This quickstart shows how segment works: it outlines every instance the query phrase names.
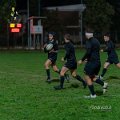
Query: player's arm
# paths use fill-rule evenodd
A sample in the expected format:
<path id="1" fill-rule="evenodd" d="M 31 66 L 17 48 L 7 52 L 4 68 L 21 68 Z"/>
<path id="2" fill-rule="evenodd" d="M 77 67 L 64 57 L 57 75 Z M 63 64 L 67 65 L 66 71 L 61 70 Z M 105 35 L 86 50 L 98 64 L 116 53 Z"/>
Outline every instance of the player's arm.
<path id="1" fill-rule="evenodd" d="M 66 49 L 66 53 L 64 57 L 62 57 L 61 61 L 65 61 L 69 56 L 70 52 L 70 48 L 68 47 L 64 48 Z"/>
<path id="2" fill-rule="evenodd" d="M 53 44 L 53 49 L 49 52 L 58 52 L 58 43 L 56 42 L 54 43 Z"/>
<path id="3" fill-rule="evenodd" d="M 46 42 L 43 47 L 44 52 L 47 53 L 49 51 L 46 50 L 47 42 Z"/>
<path id="4" fill-rule="evenodd" d="M 66 49 L 66 53 L 64 59 L 65 60 L 69 57 L 70 53 L 70 48 L 68 46 Z"/>
<path id="5" fill-rule="evenodd" d="M 78 63 L 79 64 L 83 64 L 81 63 L 86 62 L 91 53 L 91 49 L 87 49 L 87 50 L 83 57 L 81 57 L 83 58 L 79 60 Z"/>
<path id="6" fill-rule="evenodd" d="M 84 61 L 88 61 L 87 60 L 91 54 L 91 48 L 92 50 L 91 44 L 87 44 L 86 47 L 86 52 L 82 58 L 82 60 L 81 58 L 78 62 L 78 64 L 82 64 Z"/>
<path id="7" fill-rule="evenodd" d="M 111 45 L 112 44 L 108 44 L 106 48 L 100 51 L 103 52 L 110 52 L 112 48 Z"/>
<path id="8" fill-rule="evenodd" d="M 91 55 L 91 48 L 88 48 L 86 52 L 82 58 L 81 60 L 84 61 Z"/>

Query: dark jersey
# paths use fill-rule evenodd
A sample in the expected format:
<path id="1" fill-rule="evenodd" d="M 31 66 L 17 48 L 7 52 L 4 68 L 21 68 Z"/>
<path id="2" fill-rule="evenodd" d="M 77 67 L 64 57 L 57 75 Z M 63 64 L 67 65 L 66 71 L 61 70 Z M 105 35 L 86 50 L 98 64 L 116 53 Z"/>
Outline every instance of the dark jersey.
<path id="1" fill-rule="evenodd" d="M 70 42 L 69 42 L 65 44 L 66 56 L 65 54 L 64 60 L 67 60 L 67 62 L 76 62 L 75 50 L 73 44 Z"/>
<path id="2" fill-rule="evenodd" d="M 104 52 L 107 52 L 108 56 L 108 60 L 109 59 L 113 58 L 118 57 L 116 51 L 115 52 L 115 47 L 114 43 L 110 40 L 106 42 L 106 49 L 104 49 Z"/>
<path id="3" fill-rule="evenodd" d="M 58 46 L 58 44 L 56 40 L 48 40 L 46 44 L 52 43 L 53 45 L 53 47 L 51 51 L 48 51 L 48 59 L 49 59 L 54 62 L 57 60 Z"/>
<path id="4" fill-rule="evenodd" d="M 51 50 L 58 51 L 58 44 L 56 40 L 48 40 L 47 44 L 48 44 L 52 43 L 53 45 L 53 49 Z"/>
<path id="5" fill-rule="evenodd" d="M 83 62 L 86 58 L 88 60 L 86 61 L 96 62 L 100 62 L 100 51 L 99 53 L 100 49 L 100 44 L 98 40 L 95 38 L 94 37 L 90 38 L 90 39 L 86 41 L 86 52 L 82 59 Z"/>

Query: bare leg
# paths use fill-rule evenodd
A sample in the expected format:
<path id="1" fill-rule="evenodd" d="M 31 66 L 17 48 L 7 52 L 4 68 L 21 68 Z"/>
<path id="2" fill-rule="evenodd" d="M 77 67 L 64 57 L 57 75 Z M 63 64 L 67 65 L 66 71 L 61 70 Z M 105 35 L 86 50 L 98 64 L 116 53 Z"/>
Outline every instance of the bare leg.
<path id="1" fill-rule="evenodd" d="M 120 68 L 120 63 L 119 63 L 115 65 L 118 66 L 116 67 Z"/>
<path id="2" fill-rule="evenodd" d="M 50 78 L 51 80 L 50 73 L 50 69 L 49 68 L 52 63 L 51 60 L 48 59 L 45 63 L 45 67 L 47 76 L 47 82 L 50 83 L 51 82 Z"/>
<path id="3" fill-rule="evenodd" d="M 76 72 L 76 70 L 71 70 L 71 75 L 76 79 L 79 81 L 80 81 L 84 84 L 83 85 L 85 89 L 87 85 L 86 83 Z"/>
<path id="4" fill-rule="evenodd" d="M 102 71 L 101 77 L 104 77 L 105 73 L 106 75 L 107 69 L 109 67 L 110 63 L 109 62 L 105 62 L 104 67 Z"/>
<path id="5" fill-rule="evenodd" d="M 59 90 L 63 89 L 64 81 L 64 76 L 65 74 L 69 69 L 65 67 L 62 67 L 60 74 L 60 85 L 58 86 L 53 87 L 56 89 L 54 90 Z"/>
<path id="6" fill-rule="evenodd" d="M 87 75 L 85 75 L 85 79 L 86 81 L 91 94 L 92 95 L 94 96 L 95 94 L 93 83 L 92 79 Z"/>

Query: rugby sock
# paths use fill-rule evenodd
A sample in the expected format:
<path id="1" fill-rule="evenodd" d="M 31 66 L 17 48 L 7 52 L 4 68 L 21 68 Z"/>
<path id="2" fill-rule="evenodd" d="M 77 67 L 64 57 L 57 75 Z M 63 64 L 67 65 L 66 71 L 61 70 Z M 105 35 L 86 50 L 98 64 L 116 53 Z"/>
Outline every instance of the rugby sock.
<path id="1" fill-rule="evenodd" d="M 65 79 L 69 79 L 69 75 L 66 74 L 64 75 Z M 57 71 L 54 71 L 59 74 L 60 74 L 61 70 L 61 69 Z"/>
<path id="2" fill-rule="evenodd" d="M 61 70 L 57 70 L 59 71 L 54 71 L 59 74 L 60 74 Z"/>
<path id="3" fill-rule="evenodd" d="M 76 75 L 75 78 L 83 83 L 84 88 L 86 88 L 87 85 L 85 81 L 78 75 Z"/>
<path id="4" fill-rule="evenodd" d="M 95 82 L 101 85 L 102 87 L 104 84 L 104 83 L 99 77 L 98 80 L 97 78 Z"/>
<path id="5" fill-rule="evenodd" d="M 88 87 L 92 95 L 95 95 L 94 86 L 92 85 L 88 85 Z"/>
<path id="6" fill-rule="evenodd" d="M 73 77 L 82 82 L 86 82 L 78 75 L 74 76 L 76 77 Z"/>
<path id="7" fill-rule="evenodd" d="M 104 68 L 101 75 L 103 77 L 107 71 L 107 70 L 108 69 Z"/>
<path id="8" fill-rule="evenodd" d="M 46 71 L 48 79 L 50 79 L 50 69 L 46 69 Z"/>
<path id="9" fill-rule="evenodd" d="M 60 87 L 63 88 L 64 80 L 64 76 L 61 76 L 60 79 Z"/>

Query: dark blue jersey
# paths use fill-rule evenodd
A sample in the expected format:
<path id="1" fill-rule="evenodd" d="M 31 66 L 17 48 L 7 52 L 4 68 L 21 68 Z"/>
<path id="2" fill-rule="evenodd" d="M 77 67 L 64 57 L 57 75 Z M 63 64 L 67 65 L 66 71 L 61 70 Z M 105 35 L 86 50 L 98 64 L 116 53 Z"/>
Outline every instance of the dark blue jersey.
<path id="1" fill-rule="evenodd" d="M 67 62 L 76 62 L 75 50 L 73 44 L 71 42 L 67 42 L 69 43 L 66 43 L 64 47 L 65 47 L 66 53 L 65 58 L 64 56 L 64 60 L 67 60 Z"/>
<path id="2" fill-rule="evenodd" d="M 46 43 L 48 44 L 52 43 L 53 45 L 53 51 L 58 51 L 58 42 L 55 40 L 50 40 Z"/>
<path id="3" fill-rule="evenodd" d="M 115 47 L 114 43 L 110 40 L 106 42 L 106 49 L 104 49 L 104 52 L 107 52 L 108 56 L 108 58 L 113 58 L 118 57 L 116 51 L 115 52 Z"/>
<path id="4" fill-rule="evenodd" d="M 55 40 L 48 40 L 46 44 L 52 43 L 53 45 L 53 46 L 52 50 L 48 51 L 46 51 L 46 49 L 43 50 L 46 52 L 48 52 L 48 59 L 53 59 L 57 60 L 58 46 L 58 42 Z"/>
<path id="5" fill-rule="evenodd" d="M 99 53 L 100 49 L 100 44 L 98 40 L 95 38 L 94 37 L 90 38 L 90 39 L 86 41 L 86 52 L 82 59 L 83 62 L 86 58 L 88 60 L 86 61 L 99 62 L 100 62 L 100 51 Z"/>

